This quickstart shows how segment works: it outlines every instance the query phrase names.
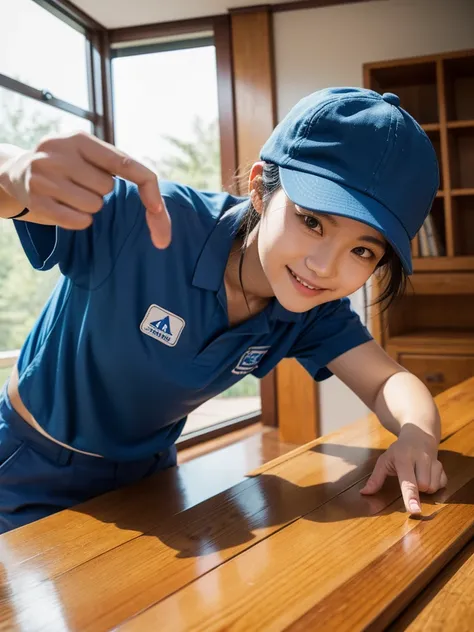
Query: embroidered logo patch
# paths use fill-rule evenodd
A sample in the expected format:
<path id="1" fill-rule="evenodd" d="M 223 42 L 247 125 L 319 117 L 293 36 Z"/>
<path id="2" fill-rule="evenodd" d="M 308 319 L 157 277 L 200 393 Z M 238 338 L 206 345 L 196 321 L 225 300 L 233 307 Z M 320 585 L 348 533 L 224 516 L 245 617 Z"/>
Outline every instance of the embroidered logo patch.
<path id="1" fill-rule="evenodd" d="M 248 373 L 256 369 L 259 363 L 270 347 L 268 346 L 255 346 L 253 347 L 249 347 L 245 353 L 241 357 L 237 365 L 231 372 L 238 375 Z"/>
<path id="2" fill-rule="evenodd" d="M 156 305 L 151 305 L 148 310 L 140 326 L 140 330 L 147 335 L 169 346 L 175 346 L 185 326 L 185 321 L 180 317 L 167 310 Z"/>

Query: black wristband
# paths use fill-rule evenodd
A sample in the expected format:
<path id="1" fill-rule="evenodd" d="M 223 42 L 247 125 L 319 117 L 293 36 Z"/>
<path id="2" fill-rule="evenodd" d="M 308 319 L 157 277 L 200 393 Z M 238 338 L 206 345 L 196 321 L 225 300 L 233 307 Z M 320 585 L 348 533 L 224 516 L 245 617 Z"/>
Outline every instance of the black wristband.
<path id="1" fill-rule="evenodd" d="M 8 219 L 16 219 L 21 217 L 29 213 L 29 209 L 25 208 L 25 209 L 21 211 L 21 212 L 14 216 L 7 218 Z"/>

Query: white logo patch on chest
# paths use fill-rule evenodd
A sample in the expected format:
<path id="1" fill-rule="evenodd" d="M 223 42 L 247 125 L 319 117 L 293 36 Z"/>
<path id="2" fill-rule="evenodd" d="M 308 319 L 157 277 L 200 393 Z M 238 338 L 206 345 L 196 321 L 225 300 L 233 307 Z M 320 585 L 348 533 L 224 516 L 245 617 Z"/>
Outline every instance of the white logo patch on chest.
<path id="1" fill-rule="evenodd" d="M 185 322 L 182 318 L 163 308 L 156 305 L 150 305 L 146 314 L 140 326 L 140 330 L 147 335 L 169 346 L 175 346 L 185 326 Z"/>
<path id="2" fill-rule="evenodd" d="M 263 356 L 265 355 L 270 348 L 270 346 L 254 346 L 248 348 L 246 352 L 242 355 L 237 365 L 232 371 L 233 374 L 241 375 L 242 374 L 248 373 L 256 369 Z"/>

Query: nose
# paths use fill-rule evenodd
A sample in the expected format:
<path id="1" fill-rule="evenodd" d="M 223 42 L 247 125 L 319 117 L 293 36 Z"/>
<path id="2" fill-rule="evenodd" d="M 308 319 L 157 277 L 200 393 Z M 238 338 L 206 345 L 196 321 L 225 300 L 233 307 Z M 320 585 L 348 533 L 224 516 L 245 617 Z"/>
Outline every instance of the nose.
<path id="1" fill-rule="evenodd" d="M 336 276 L 337 266 L 337 254 L 335 250 L 329 247 L 325 247 L 320 243 L 317 248 L 311 254 L 307 256 L 305 261 L 306 267 L 320 278 L 331 278 Z"/>

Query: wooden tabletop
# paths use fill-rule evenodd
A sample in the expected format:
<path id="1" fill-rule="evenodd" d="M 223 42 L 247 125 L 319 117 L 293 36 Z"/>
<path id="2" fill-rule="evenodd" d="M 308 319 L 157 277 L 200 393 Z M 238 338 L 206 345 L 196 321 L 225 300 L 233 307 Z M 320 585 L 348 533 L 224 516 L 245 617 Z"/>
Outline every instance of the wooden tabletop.
<path id="1" fill-rule="evenodd" d="M 268 463 L 237 484 L 230 484 L 230 470 L 207 471 L 191 462 L 123 490 L 119 490 L 4 535 L 0 536 L 0 630 L 45 631 L 102 631 L 116 629 L 125 631 L 234 630 L 334 630 L 338 632 L 364 630 L 473 630 L 474 612 L 474 561 L 472 539 L 474 532 L 474 377 L 436 398 L 442 416 L 443 440 L 439 455 L 449 479 L 448 487 L 431 496 L 422 494 L 423 517 L 410 517 L 404 510 L 398 483 L 394 477 L 373 498 L 359 494 L 378 457 L 394 439 L 372 415 Z"/>

